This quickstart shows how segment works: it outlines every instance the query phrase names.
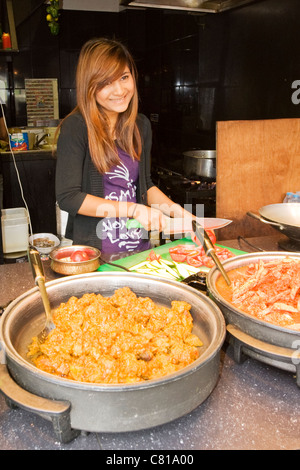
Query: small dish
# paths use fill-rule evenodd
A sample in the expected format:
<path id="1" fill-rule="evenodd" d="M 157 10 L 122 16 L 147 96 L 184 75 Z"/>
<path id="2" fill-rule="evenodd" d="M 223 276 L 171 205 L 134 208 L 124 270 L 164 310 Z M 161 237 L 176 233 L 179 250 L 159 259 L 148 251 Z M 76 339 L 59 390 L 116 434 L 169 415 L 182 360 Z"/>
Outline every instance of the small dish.
<path id="1" fill-rule="evenodd" d="M 35 248 L 39 253 L 47 255 L 48 254 L 55 248 L 60 244 L 60 240 L 54 234 L 48 233 L 36 233 L 38 234 L 34 234 L 29 237 L 29 244 Z"/>
<path id="2" fill-rule="evenodd" d="M 97 249 L 89 246 L 81 245 L 73 245 L 69 246 L 60 247 L 52 251 L 50 255 L 51 262 L 51 266 L 52 270 L 60 274 L 67 275 L 71 275 L 82 274 L 91 272 L 95 271 L 99 268 L 100 264 L 100 258 L 101 252 Z M 81 257 L 77 258 L 76 254 L 77 255 L 83 253 L 86 255 L 86 259 L 82 259 Z"/>

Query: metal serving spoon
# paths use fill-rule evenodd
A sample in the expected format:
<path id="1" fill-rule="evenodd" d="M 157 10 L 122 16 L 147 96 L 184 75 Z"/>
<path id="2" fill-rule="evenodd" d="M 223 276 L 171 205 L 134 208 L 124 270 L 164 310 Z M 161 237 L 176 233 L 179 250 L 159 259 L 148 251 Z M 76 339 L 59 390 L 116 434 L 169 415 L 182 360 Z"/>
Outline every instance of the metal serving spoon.
<path id="1" fill-rule="evenodd" d="M 207 233 L 201 225 L 194 220 L 192 222 L 193 230 L 197 238 L 203 247 L 206 254 L 210 256 L 214 261 L 217 267 L 221 273 L 225 280 L 228 285 L 231 285 L 231 282 L 226 272 L 215 251 L 213 244 L 210 239 Z"/>
<path id="2" fill-rule="evenodd" d="M 28 248 L 28 256 L 36 285 L 38 285 L 39 289 L 42 299 L 45 311 L 46 317 L 46 322 L 44 328 L 37 336 L 39 342 L 43 343 L 48 335 L 55 327 L 55 326 L 52 320 L 52 313 L 48 296 L 45 285 L 45 278 L 43 266 L 40 257 L 39 252 L 33 248 Z"/>

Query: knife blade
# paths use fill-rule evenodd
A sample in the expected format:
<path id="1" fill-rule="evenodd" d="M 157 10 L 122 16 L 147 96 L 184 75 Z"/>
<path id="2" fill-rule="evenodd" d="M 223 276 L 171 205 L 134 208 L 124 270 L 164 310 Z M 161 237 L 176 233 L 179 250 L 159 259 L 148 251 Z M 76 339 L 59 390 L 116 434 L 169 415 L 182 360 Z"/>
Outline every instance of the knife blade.
<path id="1" fill-rule="evenodd" d="M 165 229 L 162 231 L 166 234 L 171 234 L 182 233 L 193 232 L 192 219 L 184 218 L 166 218 L 167 223 Z M 215 230 L 226 226 L 232 222 L 232 221 L 228 219 L 214 218 L 207 218 L 197 218 L 196 220 L 204 229 L 209 230 Z"/>
<path id="2" fill-rule="evenodd" d="M 166 234 L 171 234 L 193 232 L 192 219 L 184 218 L 172 218 L 166 217 L 166 226 L 163 231 Z M 232 222 L 232 220 L 219 218 L 211 218 L 205 217 L 203 218 L 196 218 L 197 222 L 201 224 L 206 230 L 215 230 L 226 226 Z M 143 226 L 135 219 L 128 219 L 126 226 L 128 228 L 140 228 Z"/>

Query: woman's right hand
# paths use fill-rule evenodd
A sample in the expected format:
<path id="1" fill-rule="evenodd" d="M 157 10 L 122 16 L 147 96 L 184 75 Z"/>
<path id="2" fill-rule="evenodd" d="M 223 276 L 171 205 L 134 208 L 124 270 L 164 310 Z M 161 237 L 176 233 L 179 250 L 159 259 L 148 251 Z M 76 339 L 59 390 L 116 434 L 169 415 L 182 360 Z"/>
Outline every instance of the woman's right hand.
<path id="1" fill-rule="evenodd" d="M 162 211 L 158 209 L 140 204 L 136 204 L 136 207 L 133 213 L 134 218 L 142 224 L 144 228 L 148 231 L 157 231 L 162 232 L 166 226 L 166 218 Z"/>

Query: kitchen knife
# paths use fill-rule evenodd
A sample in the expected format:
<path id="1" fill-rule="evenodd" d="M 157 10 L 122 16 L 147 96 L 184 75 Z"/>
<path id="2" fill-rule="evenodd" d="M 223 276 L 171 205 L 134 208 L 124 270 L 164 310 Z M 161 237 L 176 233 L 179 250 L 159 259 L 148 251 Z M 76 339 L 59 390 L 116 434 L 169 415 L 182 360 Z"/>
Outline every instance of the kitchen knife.
<path id="1" fill-rule="evenodd" d="M 193 232 L 192 219 L 186 218 L 167 218 L 167 227 L 162 231 L 166 234 L 171 234 Z M 204 229 L 209 230 L 215 230 L 224 227 L 233 221 L 227 219 L 213 218 L 207 218 L 197 218 L 196 220 Z"/>
<path id="2" fill-rule="evenodd" d="M 210 239 L 208 235 L 202 226 L 194 220 L 193 220 L 192 224 L 193 228 L 193 232 L 194 232 L 199 242 L 203 247 L 206 254 L 207 255 L 211 256 L 217 267 L 220 271 L 225 280 L 228 285 L 231 285 L 231 282 L 226 272 L 215 251 L 214 246 Z"/>
<path id="3" fill-rule="evenodd" d="M 192 219 L 186 218 L 171 218 L 167 217 L 166 219 L 167 223 L 165 229 L 162 231 L 166 234 L 171 234 L 193 232 Z M 197 222 L 207 230 L 215 230 L 226 226 L 232 222 L 231 220 L 227 219 L 215 218 L 211 218 L 205 217 L 203 218 L 196 218 Z M 128 219 L 126 226 L 128 228 L 140 228 L 143 226 L 135 219 Z"/>

